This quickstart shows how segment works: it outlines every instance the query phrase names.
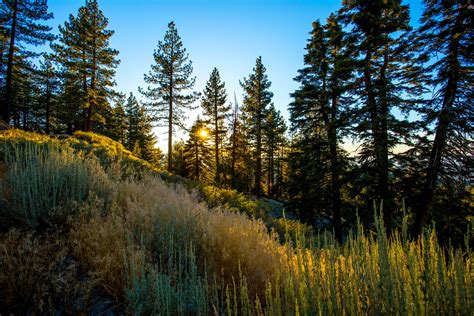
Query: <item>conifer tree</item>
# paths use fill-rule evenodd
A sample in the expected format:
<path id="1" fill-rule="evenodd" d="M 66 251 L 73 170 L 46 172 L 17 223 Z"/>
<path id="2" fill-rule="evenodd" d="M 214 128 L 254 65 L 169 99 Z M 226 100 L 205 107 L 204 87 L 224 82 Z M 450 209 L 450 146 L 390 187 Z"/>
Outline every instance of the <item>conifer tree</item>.
<path id="1" fill-rule="evenodd" d="M 44 61 L 40 63 L 40 67 L 38 71 L 38 81 L 40 92 L 40 102 L 44 110 L 44 130 L 46 134 L 50 134 L 52 129 L 52 120 L 56 120 L 56 111 L 57 105 L 56 105 L 59 83 L 57 76 L 58 75 L 56 69 L 55 69 L 50 56 L 45 56 Z"/>
<path id="2" fill-rule="evenodd" d="M 359 61 L 357 69 L 359 74 L 357 91 L 358 101 L 355 105 L 356 110 L 353 116 L 358 118 L 354 132 L 362 143 L 362 149 L 359 153 L 360 159 L 372 172 L 374 180 L 372 186 L 376 199 L 383 202 L 384 221 L 387 228 L 391 227 L 392 214 L 395 209 L 393 190 L 391 188 L 389 175 L 393 164 L 394 149 L 397 144 L 414 137 L 414 133 L 416 125 L 405 118 L 416 109 L 415 104 L 419 102 L 418 98 L 423 92 L 421 70 L 412 60 L 413 54 L 410 50 L 411 46 L 407 39 L 411 29 L 409 25 L 409 6 L 401 4 L 401 0 L 345 0 L 341 14 L 347 26 L 353 26 L 348 32 L 354 34 Z M 398 110 L 405 115 L 399 116 L 394 116 L 394 110 Z"/>
<path id="3" fill-rule="evenodd" d="M 255 180 L 254 191 L 258 198 L 262 193 L 261 185 L 262 177 L 262 137 L 265 120 L 267 113 L 267 108 L 270 103 L 273 96 L 273 93 L 269 91 L 271 84 L 266 73 L 266 68 L 263 66 L 261 57 L 258 57 L 252 73 L 240 83 L 244 91 L 244 96 L 242 112 L 244 123 L 247 129 L 247 133 L 248 139 L 251 143 L 254 149 L 255 171 L 254 182 Z"/>
<path id="4" fill-rule="evenodd" d="M 154 149 L 155 139 L 152 130 L 151 118 L 148 115 L 144 106 L 140 105 L 135 96 L 131 92 L 127 100 L 127 106 L 126 113 L 128 120 L 128 126 L 126 146 L 129 150 L 134 151 L 138 157 L 150 162 L 158 160 L 155 156 L 160 154 Z"/>
<path id="5" fill-rule="evenodd" d="M 57 60 L 78 85 L 82 86 L 82 102 L 81 107 L 84 117 L 84 130 L 89 131 L 93 130 L 93 123 L 105 123 L 103 115 L 110 107 L 109 100 L 116 94 L 112 89 L 115 84 L 114 80 L 115 70 L 120 61 L 117 59 L 118 51 L 109 47 L 109 41 L 115 32 L 108 29 L 108 20 L 100 9 L 97 0 L 86 0 L 86 4 L 80 8 L 76 17 L 70 15 L 69 20 L 60 29 L 59 43 L 52 45 L 55 52 Z"/>
<path id="6" fill-rule="evenodd" d="M 147 109 L 154 113 L 153 119 L 160 122 L 164 122 L 164 126 L 168 126 L 168 171 L 172 171 L 173 157 L 172 147 L 173 143 L 173 136 L 175 125 L 179 128 L 184 128 L 185 115 L 184 110 L 194 108 L 192 104 L 198 97 L 198 94 L 193 92 L 189 93 L 187 91 L 191 90 L 195 83 L 195 77 L 191 77 L 193 68 L 174 23 L 170 22 L 163 41 L 158 41 L 158 47 L 153 54 L 155 63 L 152 65 L 149 73 L 144 75 L 145 82 L 149 84 L 146 90 L 140 89 L 141 93 L 148 99 Z"/>
<path id="7" fill-rule="evenodd" d="M 473 117 L 472 112 L 473 88 L 474 76 L 472 71 L 473 63 L 473 27 L 472 2 L 467 0 L 456 1 L 426 0 L 422 20 L 422 24 L 416 33 L 416 41 L 422 49 L 422 57 L 431 58 L 426 70 L 434 74 L 430 82 L 435 91 L 429 107 L 422 109 L 428 127 L 434 125 L 434 138 L 432 142 L 422 190 L 415 209 L 415 218 L 412 229 L 413 236 L 420 234 L 429 212 L 437 185 L 439 175 L 443 168 L 449 175 L 450 166 L 462 164 L 466 166 L 470 163 L 472 168 L 472 161 L 462 162 L 472 156 Z M 469 167 L 461 167 L 461 170 L 469 170 Z M 459 171 L 452 175 L 460 175 Z"/>
<path id="8" fill-rule="evenodd" d="M 111 108 L 110 118 L 106 125 L 105 135 L 119 142 L 125 146 L 127 145 L 127 132 L 129 127 L 128 124 L 128 119 L 126 109 L 126 98 L 124 94 L 118 94 L 115 101 L 113 108 Z"/>
<path id="9" fill-rule="evenodd" d="M 183 140 L 179 140 L 179 141 L 174 143 L 173 148 L 173 168 L 172 173 L 184 177 L 189 177 L 188 170 L 186 169 L 187 163 L 185 155 L 185 148 L 186 144 Z"/>
<path id="10" fill-rule="evenodd" d="M 202 95 L 201 106 L 203 107 L 205 119 L 211 125 L 210 132 L 214 139 L 215 172 L 215 181 L 218 186 L 220 183 L 220 175 L 221 171 L 220 164 L 220 157 L 219 148 L 220 148 L 223 136 L 226 132 L 225 125 L 225 118 L 227 117 L 230 110 L 230 106 L 226 104 L 227 94 L 225 88 L 225 83 L 221 81 L 219 71 L 215 68 L 214 68 L 204 90 Z"/>
<path id="11" fill-rule="evenodd" d="M 52 13 L 48 12 L 47 0 L 7 0 L 2 2 L 2 11 L 5 15 L 2 16 L 2 46 L 7 38 L 8 46 L 4 49 L 7 53 L 7 58 L 5 84 L 5 99 L 2 103 L 2 119 L 8 123 L 14 110 L 14 79 L 15 73 L 18 69 L 18 64 L 15 63 L 16 55 L 20 54 L 26 57 L 31 57 L 38 54 L 26 49 L 23 44 L 38 46 L 50 41 L 54 38 L 50 31 L 52 28 L 41 23 L 41 21 L 46 21 L 53 17 Z M 3 54 L 3 48 L 1 53 Z"/>
<path id="12" fill-rule="evenodd" d="M 342 242 L 341 213 L 341 192 L 340 167 L 342 158 L 339 146 L 339 141 L 343 128 L 342 123 L 345 111 L 345 107 L 354 61 L 351 55 L 353 50 L 349 45 L 348 35 L 343 32 L 336 15 L 332 13 L 324 26 L 318 21 L 314 22 L 311 37 L 306 48 L 307 52 L 304 59 L 306 67 L 300 70 L 295 80 L 301 83 L 301 87 L 292 96 L 296 99 L 290 106 L 291 120 L 293 124 L 293 130 L 297 131 L 301 136 L 297 138 L 295 150 L 293 157 L 293 172 L 301 172 L 307 174 L 305 178 L 300 178 L 301 181 L 308 181 L 307 175 L 314 175 L 322 179 L 312 179 L 319 182 L 320 191 L 318 195 L 326 194 L 336 236 L 338 240 Z M 304 155 L 319 157 L 319 163 L 312 172 L 304 172 L 295 170 L 302 167 L 307 171 L 308 165 L 296 163 L 294 159 L 311 160 Z M 303 142 L 310 140 L 314 142 L 313 146 L 309 146 Z M 323 181 L 327 177 L 331 181 Z M 324 211 L 324 206 L 319 212 Z M 301 208 L 306 209 L 306 205 Z"/>
<path id="13" fill-rule="evenodd" d="M 282 157 L 279 156 L 281 145 L 282 147 L 285 141 L 286 124 L 280 112 L 276 110 L 273 104 L 271 104 L 267 112 L 263 132 L 263 137 L 264 149 L 267 160 L 267 195 L 271 197 L 275 195 L 275 174 L 277 173 L 276 166 L 276 161 L 280 160 Z"/>
<path id="14" fill-rule="evenodd" d="M 185 145 L 184 150 L 185 167 L 187 171 L 187 173 L 192 179 L 207 182 L 211 180 L 212 168 L 212 151 L 209 142 L 209 134 L 205 122 L 204 122 L 198 118 L 191 128 L 188 139 Z"/>

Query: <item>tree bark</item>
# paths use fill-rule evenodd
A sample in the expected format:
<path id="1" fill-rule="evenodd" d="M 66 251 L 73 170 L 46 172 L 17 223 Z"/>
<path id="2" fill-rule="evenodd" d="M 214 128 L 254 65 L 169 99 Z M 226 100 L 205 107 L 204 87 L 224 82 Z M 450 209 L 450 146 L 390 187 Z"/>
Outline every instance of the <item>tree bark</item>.
<path id="1" fill-rule="evenodd" d="M 15 42 L 17 23 L 18 4 L 18 0 L 14 0 L 13 5 L 13 10 L 12 23 L 10 37 L 10 43 L 9 48 L 7 65 L 6 82 L 6 86 L 5 103 L 3 107 L 2 116 L 3 120 L 8 124 L 10 120 L 11 113 L 13 110 L 13 63 L 15 46 Z"/>

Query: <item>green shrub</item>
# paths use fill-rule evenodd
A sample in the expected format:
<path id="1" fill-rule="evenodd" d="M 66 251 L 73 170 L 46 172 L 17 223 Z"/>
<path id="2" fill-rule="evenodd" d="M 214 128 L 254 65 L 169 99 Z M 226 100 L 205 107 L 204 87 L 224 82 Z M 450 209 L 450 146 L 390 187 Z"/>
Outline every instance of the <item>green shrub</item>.
<path id="1" fill-rule="evenodd" d="M 4 145 L 2 153 L 7 169 L 2 182 L 3 190 L 3 198 L 7 203 L 3 208 L 3 213 L 32 227 L 37 226 L 40 220 L 48 222 L 52 219 L 63 219 L 70 214 L 64 214 L 72 210 L 71 203 L 83 203 L 92 193 L 104 199 L 108 199 L 110 184 L 106 175 L 94 157 L 77 154 L 70 148 L 61 146 L 55 142 L 35 143 L 26 140 L 24 143 Z"/>

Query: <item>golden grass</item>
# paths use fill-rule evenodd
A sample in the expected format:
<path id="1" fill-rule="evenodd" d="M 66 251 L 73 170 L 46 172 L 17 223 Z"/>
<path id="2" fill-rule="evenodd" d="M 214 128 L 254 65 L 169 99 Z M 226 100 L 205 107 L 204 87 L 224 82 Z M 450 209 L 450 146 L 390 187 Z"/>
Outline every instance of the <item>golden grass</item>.
<path id="1" fill-rule="evenodd" d="M 30 312 L 42 314 L 48 314 L 58 310 L 64 312 L 80 311 L 85 306 L 90 288 L 88 283 L 79 280 L 77 274 L 77 265 L 68 255 L 68 249 L 59 235 L 36 237 L 31 233 L 26 233 L 13 229 L 0 237 L 0 301 L 3 306 L 0 310 L 6 313 L 21 313 Z M 83 300 L 82 306 L 77 304 L 78 297 Z"/>

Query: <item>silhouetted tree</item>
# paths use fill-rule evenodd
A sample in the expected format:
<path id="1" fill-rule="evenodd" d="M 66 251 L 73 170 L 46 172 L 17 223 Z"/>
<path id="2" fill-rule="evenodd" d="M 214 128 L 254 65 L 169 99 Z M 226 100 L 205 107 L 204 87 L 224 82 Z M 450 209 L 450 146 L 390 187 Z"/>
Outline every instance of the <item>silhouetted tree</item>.
<path id="1" fill-rule="evenodd" d="M 193 109 L 192 103 L 198 98 L 198 94 L 193 92 L 187 94 L 186 91 L 192 89 L 195 83 L 195 77 L 191 77 L 193 68 L 174 23 L 170 22 L 163 41 L 158 41 L 158 47 L 153 54 L 155 63 L 152 65 L 149 73 L 144 75 L 145 82 L 149 84 L 147 90 L 140 89 L 141 93 L 150 101 L 146 104 L 149 110 L 154 111 L 153 119 L 159 121 L 164 121 L 168 129 L 168 171 L 172 171 L 173 155 L 172 151 L 174 127 L 184 128 L 185 115 L 184 110 L 189 109 Z"/>

